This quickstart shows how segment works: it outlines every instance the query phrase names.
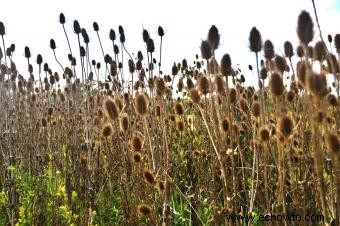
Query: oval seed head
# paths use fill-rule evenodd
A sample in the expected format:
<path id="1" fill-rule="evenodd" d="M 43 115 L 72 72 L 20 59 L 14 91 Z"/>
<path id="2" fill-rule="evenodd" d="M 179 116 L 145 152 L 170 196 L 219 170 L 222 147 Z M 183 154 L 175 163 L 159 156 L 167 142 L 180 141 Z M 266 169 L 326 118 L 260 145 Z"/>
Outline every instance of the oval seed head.
<path id="1" fill-rule="evenodd" d="M 286 41 L 284 44 L 284 51 L 285 55 L 287 58 L 291 58 L 294 54 L 293 47 L 290 41 Z"/>
<path id="2" fill-rule="evenodd" d="M 150 171 L 149 170 L 145 170 L 143 174 L 144 180 L 147 184 L 151 185 L 155 184 L 155 178 L 154 174 Z"/>
<path id="3" fill-rule="evenodd" d="M 149 38 L 146 43 L 147 47 L 147 52 L 152 53 L 155 51 L 155 48 L 153 39 Z"/>
<path id="4" fill-rule="evenodd" d="M 313 73 L 315 72 L 309 71 L 311 72 L 307 74 L 306 80 L 306 84 L 309 91 L 313 94 L 318 97 L 323 97 L 328 94 L 327 89 L 327 83 L 325 75 L 321 74 Z"/>
<path id="5" fill-rule="evenodd" d="M 112 29 L 110 29 L 109 36 L 109 37 L 111 41 L 115 41 L 116 39 L 116 34 L 114 30 Z"/>
<path id="6" fill-rule="evenodd" d="M 225 83 L 222 76 L 218 75 L 215 76 L 215 82 L 216 90 L 220 95 L 221 93 L 221 95 L 225 93 Z"/>
<path id="7" fill-rule="evenodd" d="M 296 50 L 297 54 L 298 57 L 302 58 L 303 57 L 305 53 L 304 49 L 302 45 L 298 45 Z"/>
<path id="8" fill-rule="evenodd" d="M 60 24 L 65 24 L 66 20 L 64 15 L 65 14 L 61 13 L 60 12 L 59 19 Z"/>
<path id="9" fill-rule="evenodd" d="M 334 44 L 338 54 L 339 52 L 340 54 L 340 34 L 336 34 L 334 38 Z"/>
<path id="10" fill-rule="evenodd" d="M 260 128 L 258 136 L 260 141 L 262 142 L 266 142 L 269 141 L 270 137 L 270 133 L 268 129 L 265 127 L 261 127 L 263 128 Z"/>
<path id="11" fill-rule="evenodd" d="M 135 109 L 136 113 L 140 115 L 141 116 L 145 116 L 147 114 L 148 110 L 149 103 L 149 99 L 145 93 L 138 93 L 135 98 Z"/>
<path id="12" fill-rule="evenodd" d="M 301 43 L 305 44 L 307 46 L 310 41 L 312 41 L 314 35 L 313 26 L 314 26 L 313 23 L 312 19 L 310 15 L 307 11 L 302 11 L 298 17 L 297 32 L 298 37 Z"/>
<path id="13" fill-rule="evenodd" d="M 229 97 L 229 102 L 233 104 L 236 103 L 237 97 L 237 93 L 235 88 L 231 88 L 229 91 L 229 95 L 228 99 Z"/>
<path id="14" fill-rule="evenodd" d="M 138 163 L 141 162 L 142 158 L 142 155 L 138 152 L 134 153 L 133 152 L 133 157 L 132 155 L 134 163 Z"/>
<path id="15" fill-rule="evenodd" d="M 30 58 L 31 56 L 31 55 L 29 47 L 26 46 L 24 50 L 25 54 L 25 58 Z"/>
<path id="16" fill-rule="evenodd" d="M 326 140 L 326 145 L 329 151 L 335 153 L 333 154 L 338 154 L 339 152 L 340 146 L 340 142 L 339 138 L 334 134 L 330 133 L 328 135 L 327 133 Z"/>
<path id="17" fill-rule="evenodd" d="M 209 81 L 207 77 L 202 75 L 199 79 L 198 82 L 198 88 L 200 92 L 204 95 L 208 94 L 210 91 L 210 85 Z"/>
<path id="18" fill-rule="evenodd" d="M 97 22 L 93 22 L 93 27 L 94 31 L 98 32 L 99 30 L 99 26 Z"/>
<path id="19" fill-rule="evenodd" d="M 340 72 L 340 66 L 338 62 L 337 63 L 337 59 L 334 54 L 330 53 L 328 54 L 326 59 L 329 70 L 328 68 L 328 72 L 334 75 L 335 75 Z"/>
<path id="20" fill-rule="evenodd" d="M 338 106 L 338 102 L 337 98 L 333 93 L 332 95 L 331 93 L 327 95 L 326 99 L 328 103 L 329 104 L 334 107 L 337 107 Z"/>
<path id="21" fill-rule="evenodd" d="M 198 104 L 200 103 L 200 95 L 197 89 L 195 88 L 193 88 L 189 90 L 189 95 L 193 103 Z"/>
<path id="22" fill-rule="evenodd" d="M 120 119 L 120 126 L 121 130 L 125 132 L 128 131 L 129 124 L 128 115 L 125 113 Z"/>
<path id="23" fill-rule="evenodd" d="M 232 70 L 231 63 L 231 59 L 229 54 L 224 54 L 221 60 L 221 73 L 223 76 L 227 76 L 231 74 Z"/>
<path id="24" fill-rule="evenodd" d="M 318 41 L 315 45 L 313 51 L 313 58 L 318 61 L 322 62 L 325 59 L 326 51 L 325 47 L 322 41 Z"/>
<path id="25" fill-rule="evenodd" d="M 149 217 L 151 215 L 152 211 L 151 207 L 149 205 L 143 204 L 139 204 L 141 205 L 138 205 L 137 209 L 139 216 L 144 217 Z"/>
<path id="26" fill-rule="evenodd" d="M 183 132 L 185 130 L 185 126 L 183 122 L 181 121 L 177 121 L 176 123 L 176 127 L 179 132 Z"/>
<path id="27" fill-rule="evenodd" d="M 174 107 L 174 110 L 177 115 L 183 115 L 184 113 L 184 108 L 182 104 L 180 103 L 176 103 Z"/>
<path id="28" fill-rule="evenodd" d="M 264 43 L 263 50 L 264 48 L 264 55 L 267 60 L 271 60 L 274 56 L 275 52 L 274 51 L 274 47 L 271 41 L 270 40 L 266 40 Z"/>
<path id="29" fill-rule="evenodd" d="M 74 32 L 77 34 L 80 34 L 81 32 L 81 28 L 79 22 L 76 20 L 74 20 L 73 25 Z"/>
<path id="30" fill-rule="evenodd" d="M 207 41 L 202 41 L 200 49 L 201 49 L 201 54 L 203 59 L 208 60 L 211 58 L 212 54 L 212 48 L 209 42 Z"/>
<path id="31" fill-rule="evenodd" d="M 149 32 L 145 29 L 144 28 L 142 33 L 143 41 L 146 43 L 150 37 Z"/>
<path id="32" fill-rule="evenodd" d="M 268 72 L 266 68 L 267 67 L 261 67 L 260 72 L 260 78 L 264 80 L 265 79 L 267 78 L 267 74 Z"/>
<path id="33" fill-rule="evenodd" d="M 275 58 L 275 65 L 277 70 L 282 74 L 283 74 L 287 67 L 286 61 L 285 58 L 278 55 Z"/>
<path id="34" fill-rule="evenodd" d="M 220 43 L 220 35 L 216 26 L 214 25 L 213 24 L 209 30 L 208 35 L 208 41 L 211 46 L 212 49 L 215 50 L 217 49 Z"/>
<path id="35" fill-rule="evenodd" d="M 271 76 L 270 78 L 269 85 L 269 89 L 271 93 L 275 96 L 281 96 L 283 93 L 285 88 L 284 87 L 283 81 L 281 75 L 280 77 L 279 73 L 274 72 Z"/>
<path id="36" fill-rule="evenodd" d="M 102 134 L 104 137 L 108 137 L 112 135 L 113 129 L 111 124 L 110 123 L 106 123 L 103 127 L 102 130 Z"/>
<path id="37" fill-rule="evenodd" d="M 42 56 L 39 54 L 38 53 L 36 61 L 38 65 L 41 65 L 43 61 Z"/>
<path id="38" fill-rule="evenodd" d="M 295 93 L 291 90 L 287 92 L 286 95 L 286 100 L 289 102 L 293 102 L 293 101 L 295 97 Z"/>
<path id="39" fill-rule="evenodd" d="M 293 132 L 293 129 L 294 125 L 292 120 L 289 116 L 285 115 L 281 117 L 280 117 L 277 124 L 278 131 L 284 138 L 288 138 Z"/>
<path id="40" fill-rule="evenodd" d="M 110 97 L 109 97 L 105 99 L 104 104 L 104 109 L 107 116 L 109 118 L 112 120 L 114 120 L 118 118 L 119 114 L 119 110 L 116 104 L 112 98 Z"/>
<path id="41" fill-rule="evenodd" d="M 158 28 L 158 35 L 161 37 L 163 37 L 165 33 L 164 34 L 164 30 L 160 25 Z"/>
<path id="42" fill-rule="evenodd" d="M 56 48 L 56 44 L 54 40 L 55 39 L 50 39 L 50 48 L 53 50 L 57 49 Z"/>
<path id="43" fill-rule="evenodd" d="M 3 22 L 0 22 L 0 35 L 2 36 L 6 34 L 5 30 L 5 26 L 4 26 Z"/>
<path id="44" fill-rule="evenodd" d="M 260 52 L 262 48 L 262 41 L 260 32 L 255 28 L 257 27 L 253 27 L 250 32 L 249 40 L 250 44 L 250 50 L 253 52 Z"/>
<path id="45" fill-rule="evenodd" d="M 329 33 L 327 37 L 329 43 L 332 43 L 333 38 L 332 37 Z"/>
<path id="46" fill-rule="evenodd" d="M 221 123 L 221 127 L 224 132 L 229 132 L 230 127 L 230 123 L 229 119 L 226 118 L 222 120 Z"/>
<path id="47" fill-rule="evenodd" d="M 258 101 L 254 101 L 256 102 L 253 102 L 252 107 L 252 113 L 255 117 L 259 117 L 261 112 L 261 106 L 259 102 Z"/>
<path id="48" fill-rule="evenodd" d="M 243 112 L 247 113 L 249 109 L 248 104 L 248 102 L 245 98 L 241 97 L 238 102 L 238 106 Z"/>
<path id="49" fill-rule="evenodd" d="M 130 142 L 130 146 L 132 151 L 136 152 L 140 152 L 142 150 L 143 144 L 142 137 L 141 139 L 140 135 L 136 134 L 134 134 L 131 139 Z"/>

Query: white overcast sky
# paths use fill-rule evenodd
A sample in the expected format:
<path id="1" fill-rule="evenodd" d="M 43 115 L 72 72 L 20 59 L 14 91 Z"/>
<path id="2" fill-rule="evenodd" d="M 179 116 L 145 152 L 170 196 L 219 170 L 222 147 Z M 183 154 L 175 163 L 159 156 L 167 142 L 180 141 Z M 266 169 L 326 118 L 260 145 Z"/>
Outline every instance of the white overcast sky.
<path id="1" fill-rule="evenodd" d="M 66 17 L 66 26 L 74 52 L 78 52 L 76 37 L 72 29 L 73 20 L 77 19 L 82 27 L 86 28 L 90 37 L 90 50 L 91 58 L 102 59 L 98 41 L 92 28 L 92 22 L 97 21 L 100 27 L 100 35 L 106 52 L 112 53 L 112 45 L 108 38 L 109 29 L 113 28 L 118 35 L 118 26 L 123 25 L 126 36 L 126 46 L 130 51 L 135 53 L 139 50 L 144 50 L 144 44 L 141 37 L 143 27 L 149 31 L 157 46 L 159 42 L 157 31 L 158 25 L 162 25 L 166 32 L 164 39 L 163 58 L 164 72 L 169 74 L 173 62 L 186 58 L 189 63 L 193 61 L 195 54 L 199 52 L 201 40 L 205 39 L 209 28 L 213 23 L 217 26 L 221 34 L 221 44 L 216 54 L 218 62 L 224 53 L 230 53 L 233 65 L 240 64 L 245 74 L 249 63 L 254 65 L 254 56 L 249 52 L 248 45 L 249 30 L 255 25 L 260 31 L 264 40 L 269 39 L 273 42 L 277 53 L 283 50 L 284 41 L 291 40 L 295 48 L 298 43 L 296 35 L 297 18 L 302 9 L 309 11 L 314 19 L 311 0 L 207 0 L 203 1 L 165 0 L 124 0 L 118 1 L 84 0 L 80 1 L 64 0 L 53 1 L 43 0 L 20 1 L 16 0 L 2 0 L 0 11 L 0 19 L 6 26 L 6 42 L 8 47 L 12 42 L 16 44 L 14 59 L 23 75 L 27 75 L 24 54 L 24 47 L 29 46 L 35 62 L 37 53 L 42 53 L 44 61 L 47 60 L 53 71 L 59 69 L 54 61 L 52 52 L 49 47 L 49 40 L 54 37 L 57 47 L 57 55 L 64 64 L 68 64 L 67 57 L 68 49 L 62 28 L 58 21 L 59 13 L 63 12 Z M 315 0 L 323 35 L 340 33 L 340 0 Z M 317 40 L 319 31 L 315 30 Z M 158 46 L 156 48 L 156 56 L 158 56 Z M 248 79 L 248 83 L 255 80 Z M 36 72 L 38 67 L 34 66 Z"/>

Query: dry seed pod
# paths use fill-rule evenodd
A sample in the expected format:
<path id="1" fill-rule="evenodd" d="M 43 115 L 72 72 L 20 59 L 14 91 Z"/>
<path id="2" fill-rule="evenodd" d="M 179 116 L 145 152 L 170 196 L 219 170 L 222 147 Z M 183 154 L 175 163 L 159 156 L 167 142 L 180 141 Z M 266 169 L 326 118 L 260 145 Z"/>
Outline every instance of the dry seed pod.
<path id="1" fill-rule="evenodd" d="M 277 126 L 278 130 L 280 133 L 284 138 L 288 138 L 293 132 L 293 129 L 294 125 L 292 120 L 289 116 L 285 115 L 281 117 L 280 117 L 278 121 Z"/>
<path id="2" fill-rule="evenodd" d="M 312 41 L 314 34 L 313 26 L 314 26 L 312 19 L 310 15 L 307 11 L 302 11 L 298 17 L 297 32 L 298 37 L 301 43 L 305 44 L 307 46 L 310 41 Z"/>
<path id="3" fill-rule="evenodd" d="M 281 96 L 283 94 L 284 90 L 284 86 L 283 81 L 281 77 L 278 73 L 274 72 L 271 76 L 270 78 L 269 85 L 269 89 L 272 94 L 276 96 Z"/>
<path id="4" fill-rule="evenodd" d="M 135 98 L 135 108 L 136 114 L 137 112 L 140 116 L 144 116 L 146 115 L 148 111 L 149 99 L 145 93 L 138 93 Z"/>
<path id="5" fill-rule="evenodd" d="M 196 88 L 193 88 L 189 90 L 189 95 L 193 103 L 197 104 L 200 103 L 200 95 Z"/>

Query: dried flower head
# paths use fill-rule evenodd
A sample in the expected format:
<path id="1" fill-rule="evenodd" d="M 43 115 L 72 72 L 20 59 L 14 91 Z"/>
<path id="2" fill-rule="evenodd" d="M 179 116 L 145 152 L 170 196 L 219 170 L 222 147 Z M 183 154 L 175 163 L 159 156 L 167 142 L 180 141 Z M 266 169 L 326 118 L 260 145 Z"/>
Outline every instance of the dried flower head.
<path id="1" fill-rule="evenodd" d="M 202 41 L 201 46 L 201 54 L 203 59 L 208 60 L 211 58 L 212 54 L 212 48 L 209 42 L 207 41 Z"/>
<path id="2" fill-rule="evenodd" d="M 115 102 L 111 97 L 107 97 L 104 102 L 104 106 L 103 107 L 105 111 L 106 116 L 112 120 L 114 120 L 118 118 L 119 114 L 119 110 Z"/>
<path id="3" fill-rule="evenodd" d="M 270 137 L 270 133 L 268 129 L 269 128 L 263 127 L 261 128 L 260 129 L 258 135 L 259 139 L 261 142 L 265 142 L 269 141 Z"/>
<path id="4" fill-rule="evenodd" d="M 138 134 L 133 134 L 133 135 L 130 141 L 130 146 L 132 150 L 132 151 L 136 152 L 140 152 L 141 151 L 143 146 L 143 142 L 141 136 Z"/>
<path id="5" fill-rule="evenodd" d="M 198 90 L 204 95 L 208 94 L 210 91 L 210 83 L 207 77 L 205 76 L 201 76 L 198 80 Z"/>
<path id="6" fill-rule="evenodd" d="M 139 204 L 137 208 L 138 214 L 142 217 L 149 217 L 151 215 L 152 211 L 151 207 L 148 205 L 144 204 L 140 204 L 140 206 Z"/>
<path id="7" fill-rule="evenodd" d="M 262 41 L 260 32 L 258 31 L 256 27 L 253 27 L 250 32 L 249 40 L 250 44 L 250 50 L 253 52 L 260 52 L 262 48 Z"/>
<path id="8" fill-rule="evenodd" d="M 264 43 L 263 50 L 264 48 L 264 55 L 267 60 L 271 60 L 274 56 L 275 52 L 274 51 L 274 47 L 271 41 L 270 40 L 266 40 Z"/>
<path id="9" fill-rule="evenodd" d="M 189 95 L 193 103 L 198 104 L 200 101 L 200 95 L 197 89 L 195 88 L 193 88 L 189 90 Z"/>
<path id="10" fill-rule="evenodd" d="M 289 116 L 285 115 L 279 118 L 277 125 L 278 131 L 284 138 L 288 138 L 293 132 L 293 128 L 294 126 L 293 121 Z"/>
<path id="11" fill-rule="evenodd" d="M 340 145 L 340 141 L 338 136 L 334 134 L 330 133 L 329 132 L 326 136 L 326 145 L 329 151 L 335 153 L 333 154 L 337 154 L 339 153 Z"/>
<path id="12" fill-rule="evenodd" d="M 110 123 L 106 123 L 103 127 L 102 130 L 102 134 L 104 137 L 108 137 L 112 135 L 113 131 L 112 125 Z"/>
<path id="13" fill-rule="evenodd" d="M 283 81 L 282 78 L 279 73 L 273 72 L 270 78 L 269 85 L 269 89 L 271 93 L 275 96 L 281 96 L 283 93 L 285 88 L 284 87 Z"/>
<path id="14" fill-rule="evenodd" d="M 208 35 L 208 41 L 212 49 L 214 50 L 218 48 L 220 41 L 220 35 L 216 26 L 214 25 L 213 24 L 209 30 Z"/>
<path id="15" fill-rule="evenodd" d="M 144 180 L 147 184 L 152 185 L 155 183 L 155 178 L 154 174 L 150 171 L 149 170 L 145 170 L 143 173 Z"/>
<path id="16" fill-rule="evenodd" d="M 314 36 L 313 26 L 314 26 L 312 19 L 310 15 L 307 11 L 302 11 L 298 17 L 297 32 L 298 37 L 301 43 L 305 44 L 307 46 L 310 41 L 312 41 L 312 40 Z"/>
<path id="17" fill-rule="evenodd" d="M 135 98 L 135 109 L 136 113 L 137 113 L 141 116 L 145 116 L 147 114 L 148 110 L 149 103 L 149 99 L 145 93 L 138 93 Z"/>

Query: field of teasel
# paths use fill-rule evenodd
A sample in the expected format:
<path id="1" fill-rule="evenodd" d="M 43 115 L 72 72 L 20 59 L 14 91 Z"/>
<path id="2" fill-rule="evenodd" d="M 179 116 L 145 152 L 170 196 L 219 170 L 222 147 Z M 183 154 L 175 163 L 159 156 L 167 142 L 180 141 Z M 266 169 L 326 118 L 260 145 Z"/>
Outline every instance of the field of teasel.
<path id="1" fill-rule="evenodd" d="M 234 225 L 339 225 L 340 215 L 340 117 L 339 100 L 340 60 L 340 34 L 330 35 L 324 40 L 317 22 L 304 10 L 297 17 L 297 34 L 299 41 L 295 46 L 290 42 L 274 43 L 283 47 L 284 55 L 274 52 L 274 44 L 269 40 L 262 40 L 260 31 L 254 26 L 249 32 L 249 47 L 256 63 L 254 67 L 249 65 L 250 72 L 259 79 L 257 87 L 245 86 L 246 76 L 232 64 L 232 54 L 226 54 L 220 59 L 215 59 L 215 50 L 219 47 L 220 35 L 217 26 L 210 26 L 206 40 L 202 41 L 199 55 L 194 59 L 174 64 L 170 72 L 162 72 L 162 39 L 167 37 L 161 26 L 153 37 L 146 29 L 141 32 L 145 44 L 137 54 L 131 54 L 125 45 L 126 39 L 123 27 L 119 26 L 117 34 L 112 28 L 105 39 L 97 23 L 93 22 L 93 41 L 89 39 L 88 31 L 75 19 L 71 33 L 65 28 L 66 20 L 64 14 L 60 14 L 59 21 L 66 40 L 77 39 L 78 46 L 65 45 L 69 64 L 61 65 L 56 42 L 52 38 L 49 45 L 59 67 L 52 69 L 40 54 L 32 56 L 29 47 L 25 47 L 24 55 L 27 60 L 27 71 L 19 71 L 14 61 L 15 44 L 7 44 L 5 24 L 0 22 L 1 47 L 0 58 L 0 225 Z M 238 214 L 271 214 L 324 215 L 324 222 L 228 222 L 225 215 Z M 102 55 L 93 61 L 90 49 L 92 42 L 112 42 L 112 49 L 101 49 Z M 160 39 L 160 46 L 155 46 L 154 39 Z"/>

